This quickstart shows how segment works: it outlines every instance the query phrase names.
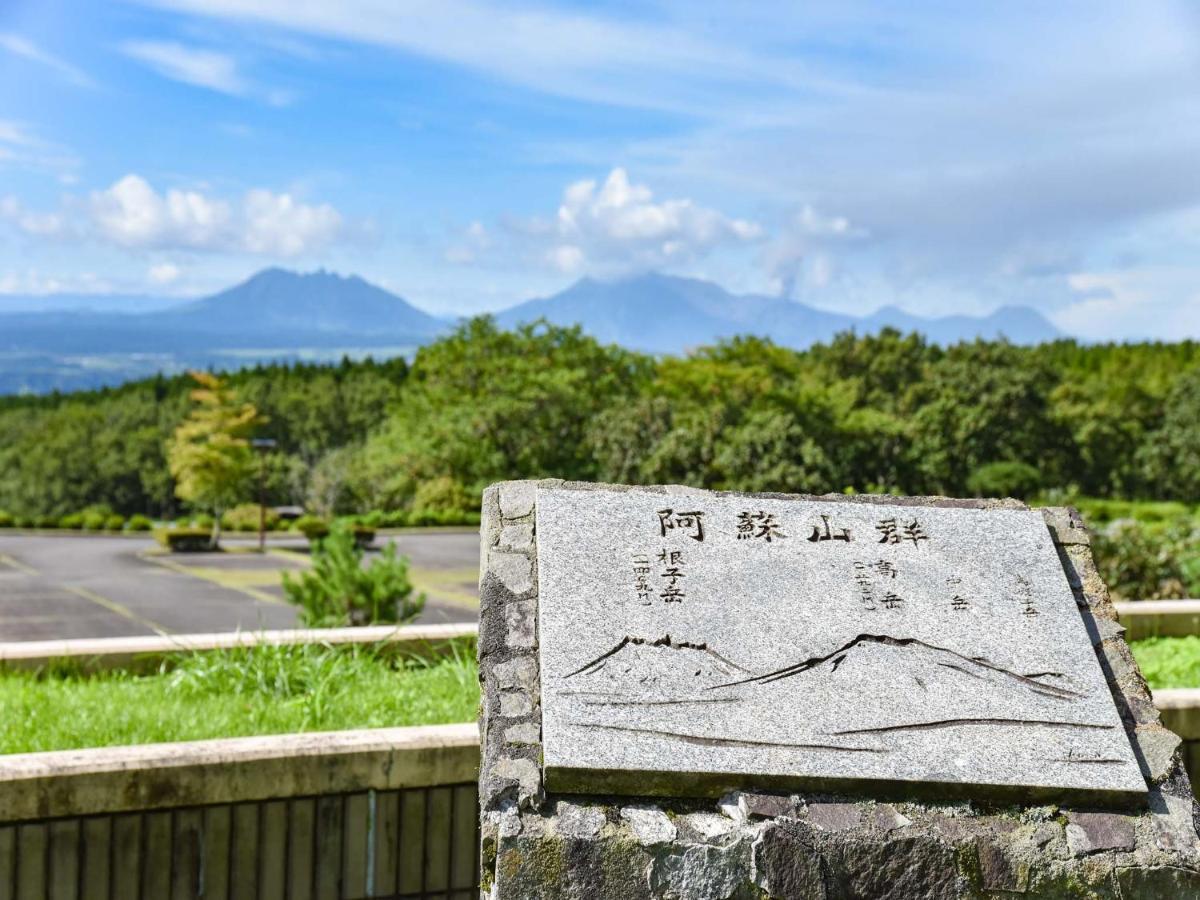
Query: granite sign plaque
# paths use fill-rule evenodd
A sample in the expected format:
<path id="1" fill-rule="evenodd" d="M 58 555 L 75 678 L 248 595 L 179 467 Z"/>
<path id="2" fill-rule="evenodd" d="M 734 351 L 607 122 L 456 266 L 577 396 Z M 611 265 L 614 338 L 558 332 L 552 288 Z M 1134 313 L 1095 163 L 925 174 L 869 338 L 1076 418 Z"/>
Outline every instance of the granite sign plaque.
<path id="1" fill-rule="evenodd" d="M 883 789 L 961 797 L 1140 801 L 1147 789 L 1045 522 L 1038 511 L 824 500 L 772 499 L 722 494 L 539 488 L 535 501 L 544 778 L 549 791 L 695 795 L 752 785 L 871 792 Z"/>

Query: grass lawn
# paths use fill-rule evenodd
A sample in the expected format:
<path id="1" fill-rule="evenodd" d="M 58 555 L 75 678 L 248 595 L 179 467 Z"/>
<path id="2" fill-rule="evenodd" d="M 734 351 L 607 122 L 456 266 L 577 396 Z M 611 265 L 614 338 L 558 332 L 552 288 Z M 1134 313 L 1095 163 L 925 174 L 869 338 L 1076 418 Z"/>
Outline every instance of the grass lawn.
<path id="1" fill-rule="evenodd" d="M 0 754 L 295 732 L 450 723 L 476 720 L 479 695 L 473 643 L 460 642 L 450 657 L 426 662 L 382 654 L 373 648 L 314 645 L 250 648 L 177 656 L 156 675 L 136 676 L 120 671 L 87 676 L 57 672 L 46 673 L 0 672 Z"/>
<path id="2" fill-rule="evenodd" d="M 1151 688 L 1200 688 L 1200 636 L 1151 638 L 1131 643 L 1131 648 L 1142 672 Z"/>

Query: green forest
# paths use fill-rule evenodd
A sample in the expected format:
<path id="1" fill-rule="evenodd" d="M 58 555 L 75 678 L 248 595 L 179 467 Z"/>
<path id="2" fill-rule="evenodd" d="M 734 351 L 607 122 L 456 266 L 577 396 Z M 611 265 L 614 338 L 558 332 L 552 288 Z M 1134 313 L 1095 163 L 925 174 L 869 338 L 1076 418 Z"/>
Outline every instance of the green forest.
<path id="1" fill-rule="evenodd" d="M 267 419 L 260 431 L 279 444 L 265 459 L 270 503 L 300 505 L 322 516 L 379 511 L 447 513 L 476 510 L 480 489 L 494 480 L 546 476 L 631 483 L 677 482 L 717 489 L 819 493 L 841 491 L 1200 501 L 1200 342 L 1086 345 L 1067 340 L 1031 347 L 980 341 L 942 348 L 892 330 L 868 337 L 846 334 L 800 353 L 757 338 L 739 338 L 678 357 L 657 358 L 599 343 L 578 331 L 541 324 L 505 332 L 484 316 L 404 360 L 262 366 L 229 374 L 227 383 Z M 91 508 L 167 519 L 182 513 L 166 460 L 167 440 L 188 412 L 191 378 L 158 377 L 90 393 L 0 398 L 0 509 L 12 516 L 58 516 Z"/>

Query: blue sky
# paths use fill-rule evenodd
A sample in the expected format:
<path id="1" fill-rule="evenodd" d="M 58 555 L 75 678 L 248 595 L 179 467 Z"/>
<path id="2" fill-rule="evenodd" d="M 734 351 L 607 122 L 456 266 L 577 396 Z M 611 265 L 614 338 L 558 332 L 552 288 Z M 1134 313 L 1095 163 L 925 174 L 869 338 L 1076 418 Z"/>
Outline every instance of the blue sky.
<path id="1" fill-rule="evenodd" d="M 921 314 L 982 313 L 1014 302 L 1036 306 L 1067 332 L 1086 338 L 1200 337 L 1200 11 L 1175 3 L 779 3 L 619 2 L 572 4 L 376 0 L 3 0 L 0 4 L 0 293 L 104 292 L 191 295 L 221 288 L 267 265 L 359 273 L 435 313 L 471 313 L 554 292 L 582 276 L 611 277 L 652 269 L 713 279 L 734 291 L 780 293 L 820 307 L 861 314 L 890 303 Z"/>

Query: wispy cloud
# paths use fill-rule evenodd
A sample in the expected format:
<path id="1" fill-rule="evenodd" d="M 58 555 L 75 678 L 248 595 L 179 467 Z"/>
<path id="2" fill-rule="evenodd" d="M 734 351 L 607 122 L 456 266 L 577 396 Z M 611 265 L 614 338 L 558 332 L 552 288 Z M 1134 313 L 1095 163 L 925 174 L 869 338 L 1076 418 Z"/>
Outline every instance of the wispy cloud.
<path id="1" fill-rule="evenodd" d="M 13 33 L 0 32 L 0 49 L 12 54 L 47 67 L 55 71 L 68 81 L 78 86 L 92 88 L 96 84 L 87 74 L 77 67 L 46 51 L 26 37 Z"/>
<path id="2" fill-rule="evenodd" d="M 69 150 L 43 138 L 27 123 L 6 119 L 0 119 L 0 168 L 7 166 L 52 174 L 65 184 L 76 182 L 80 161 L 77 156 Z"/>
<path id="3" fill-rule="evenodd" d="M 129 57 L 146 64 L 164 77 L 181 82 L 235 96 L 244 96 L 248 91 L 248 86 L 239 73 L 237 63 L 233 57 L 221 52 L 193 47 L 170 41 L 127 41 L 121 45 L 122 52 Z"/>
<path id="4" fill-rule="evenodd" d="M 265 86 L 249 79 L 241 72 L 242 66 L 236 57 L 226 52 L 188 45 L 173 41 L 135 40 L 120 44 L 120 50 L 128 57 L 146 65 L 163 77 L 182 83 L 218 92 L 229 96 L 252 99 L 278 107 L 290 106 L 295 100 L 295 93 L 286 89 Z"/>
<path id="5" fill-rule="evenodd" d="M 604 103 L 709 115 L 718 96 L 730 101 L 729 86 L 771 85 L 777 90 L 845 89 L 833 75 L 818 73 L 788 55 L 764 54 L 671 22 L 651 11 L 646 17 L 621 19 L 581 10 L 469 0 L 420 0 L 414 3 L 381 3 L 376 0 L 343 0 L 337 4 L 288 0 L 140 0 L 146 5 L 228 20 L 269 24 L 283 31 L 393 48 L 425 58 L 456 64 L 547 93 Z"/>

